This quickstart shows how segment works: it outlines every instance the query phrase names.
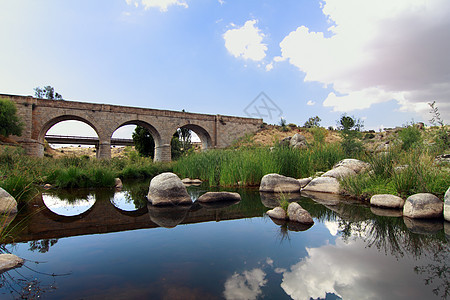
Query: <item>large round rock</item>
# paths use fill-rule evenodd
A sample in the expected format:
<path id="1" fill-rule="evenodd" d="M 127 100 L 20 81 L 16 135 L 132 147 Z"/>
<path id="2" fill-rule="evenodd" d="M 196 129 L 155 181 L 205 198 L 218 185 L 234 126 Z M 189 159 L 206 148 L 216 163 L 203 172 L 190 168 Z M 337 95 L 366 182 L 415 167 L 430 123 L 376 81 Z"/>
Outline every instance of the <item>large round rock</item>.
<path id="1" fill-rule="evenodd" d="M 445 194 L 444 199 L 444 219 L 449 222 L 450 222 L 450 187 L 449 187 Z"/>
<path id="2" fill-rule="evenodd" d="M 290 221 L 292 221 L 301 223 L 306 224 L 313 224 L 314 222 L 309 212 L 302 208 L 298 203 L 294 202 L 289 204 L 287 212 Z"/>
<path id="3" fill-rule="evenodd" d="M 284 192 L 288 193 L 293 192 L 300 192 L 301 185 L 299 181 L 293 178 L 281 175 L 274 173 L 268 174 L 263 177 L 261 181 L 260 188 L 259 190 L 262 192 Z"/>
<path id="4" fill-rule="evenodd" d="M 275 207 L 275 208 L 266 212 L 267 215 L 272 218 L 280 220 L 284 220 L 288 219 L 287 215 L 283 208 L 279 207 Z"/>
<path id="5" fill-rule="evenodd" d="M 301 191 L 320 192 L 338 194 L 340 191 L 340 186 L 339 182 L 336 178 L 330 177 L 318 177 L 314 179 Z"/>
<path id="6" fill-rule="evenodd" d="M 352 169 L 348 168 L 344 166 L 339 166 L 337 167 L 332 169 L 323 174 L 322 177 L 332 177 L 338 179 L 356 175 L 356 172 Z"/>
<path id="7" fill-rule="evenodd" d="M 370 200 L 370 204 L 374 206 L 390 208 L 401 208 L 403 207 L 405 202 L 402 198 L 395 195 L 387 194 L 380 194 L 376 195 L 373 195 Z"/>
<path id="8" fill-rule="evenodd" d="M 403 208 L 403 215 L 410 218 L 441 218 L 443 213 L 443 202 L 439 198 L 432 194 L 428 193 L 420 193 L 408 197 Z"/>
<path id="9" fill-rule="evenodd" d="M 180 179 L 177 175 L 173 173 L 168 172 L 157 175 L 153 178 L 150 183 L 148 195 L 147 197 L 152 205 L 188 205 L 192 204 L 191 198 L 187 192 L 186 188 L 183 184 Z"/>
<path id="10" fill-rule="evenodd" d="M 347 168 L 352 169 L 354 172 L 359 173 L 369 168 L 370 165 L 367 163 L 360 160 L 354 159 L 345 159 L 340 161 L 332 168 L 336 168 L 342 166 L 343 166 Z"/>
<path id="11" fill-rule="evenodd" d="M 298 133 L 297 133 L 290 139 L 289 144 L 291 148 L 296 148 L 301 149 L 306 147 L 307 145 L 306 138 L 302 135 Z"/>
<path id="12" fill-rule="evenodd" d="M 4 214 L 6 215 L 13 214 L 17 213 L 17 203 L 15 199 L 6 191 L 2 188 L 0 188 L 0 214 Z"/>

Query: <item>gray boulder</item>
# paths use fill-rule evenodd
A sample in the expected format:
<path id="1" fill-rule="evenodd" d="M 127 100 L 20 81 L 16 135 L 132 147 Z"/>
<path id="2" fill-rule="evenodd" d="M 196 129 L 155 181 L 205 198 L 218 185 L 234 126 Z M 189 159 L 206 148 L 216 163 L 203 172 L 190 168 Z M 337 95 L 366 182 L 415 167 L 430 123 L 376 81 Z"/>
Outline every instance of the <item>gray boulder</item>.
<path id="1" fill-rule="evenodd" d="M 289 142 L 289 146 L 292 148 L 299 148 L 297 149 L 305 148 L 307 145 L 306 138 L 302 135 L 298 133 L 291 138 Z"/>
<path id="2" fill-rule="evenodd" d="M 286 213 L 284 209 L 280 207 L 275 207 L 275 208 L 266 212 L 267 215 L 272 218 L 280 220 L 287 220 L 288 218 Z"/>
<path id="3" fill-rule="evenodd" d="M 403 215 L 410 218 L 441 218 L 443 213 L 443 202 L 439 198 L 432 194 L 428 193 L 420 193 L 411 196 L 407 198 L 403 208 Z"/>
<path id="4" fill-rule="evenodd" d="M 15 199 L 6 191 L 2 188 L 0 188 L 0 214 L 4 214 L 7 215 L 12 214 L 16 214 L 18 210 L 17 209 L 17 203 Z"/>
<path id="5" fill-rule="evenodd" d="M 344 159 L 337 163 L 333 168 L 336 168 L 340 166 L 343 166 L 353 170 L 354 172 L 359 173 L 369 168 L 370 165 L 367 163 L 360 160 L 354 159 Z"/>
<path id="6" fill-rule="evenodd" d="M 20 258 L 15 255 L 11 254 L 0 254 L 0 273 L 2 273 L 9 270 L 23 265 L 24 261 L 24 260 Z"/>
<path id="7" fill-rule="evenodd" d="M 322 177 L 332 177 L 337 179 L 356 175 L 356 173 L 354 170 L 344 166 L 339 166 L 337 167 L 332 169 L 323 174 Z"/>
<path id="8" fill-rule="evenodd" d="M 178 176 L 173 173 L 168 172 L 157 175 L 153 178 L 150 183 L 149 190 L 147 198 L 152 205 L 191 205 L 192 201 L 185 187 Z"/>
<path id="9" fill-rule="evenodd" d="M 259 191 L 264 192 L 283 192 L 287 193 L 296 192 L 300 192 L 300 187 L 301 189 L 300 183 L 296 179 L 273 173 L 272 174 L 268 174 L 264 176 L 261 180 Z"/>
<path id="10" fill-rule="evenodd" d="M 236 202 L 241 200 L 241 196 L 237 193 L 233 192 L 208 192 L 198 197 L 197 201 L 204 203 L 217 202 L 228 201 L 232 202 Z"/>
<path id="11" fill-rule="evenodd" d="M 310 183 L 313 178 L 311 177 L 306 178 L 298 179 L 298 180 L 300 184 L 301 188 L 303 188 Z"/>
<path id="12" fill-rule="evenodd" d="M 373 195 L 370 200 L 370 204 L 374 206 L 390 208 L 401 208 L 404 206 L 405 200 L 404 200 L 400 197 L 394 195 L 386 194 L 379 194 L 377 195 Z"/>
<path id="13" fill-rule="evenodd" d="M 306 187 L 301 190 L 303 191 L 318 192 L 320 192 L 338 194 L 340 191 L 340 186 L 339 182 L 336 178 L 330 177 L 320 177 L 313 179 Z"/>
<path id="14" fill-rule="evenodd" d="M 182 179 L 182 183 L 186 185 L 199 185 L 203 182 L 199 179 L 195 179 L 186 178 Z"/>
<path id="15" fill-rule="evenodd" d="M 114 179 L 115 181 L 115 188 L 120 189 L 122 189 L 123 185 L 123 184 L 120 178 L 116 178 Z"/>
<path id="16" fill-rule="evenodd" d="M 444 199 L 444 219 L 449 222 L 450 222 L 450 187 L 449 187 L 445 194 Z"/>
<path id="17" fill-rule="evenodd" d="M 294 202 L 289 204 L 287 212 L 290 221 L 292 221 L 301 223 L 306 224 L 313 224 L 314 222 L 309 212 L 302 208 L 298 203 Z"/>

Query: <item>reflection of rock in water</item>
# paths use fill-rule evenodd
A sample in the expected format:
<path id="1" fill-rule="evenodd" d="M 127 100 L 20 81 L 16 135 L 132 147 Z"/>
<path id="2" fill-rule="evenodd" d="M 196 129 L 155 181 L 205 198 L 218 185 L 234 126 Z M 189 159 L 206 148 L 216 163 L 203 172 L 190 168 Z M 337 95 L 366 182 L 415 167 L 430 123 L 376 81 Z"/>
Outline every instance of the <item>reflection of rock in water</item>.
<path id="1" fill-rule="evenodd" d="M 439 232 L 439 231 L 443 229 L 443 223 L 441 220 L 425 219 L 412 219 L 407 217 L 403 217 L 404 222 L 406 226 L 411 232 L 419 234 L 435 234 Z"/>
<path id="2" fill-rule="evenodd" d="M 305 231 L 312 227 L 314 225 L 312 224 L 304 224 L 296 222 L 291 221 L 283 220 L 273 218 L 269 218 L 273 221 L 273 223 L 282 227 L 282 228 L 286 228 L 290 231 L 300 232 L 301 231 Z"/>
<path id="3" fill-rule="evenodd" d="M 185 205 L 181 206 L 167 206 L 161 207 L 155 206 L 148 204 L 147 208 L 148 208 L 150 219 L 153 222 L 162 227 L 169 228 L 174 228 L 184 220 L 191 206 Z"/>
<path id="4" fill-rule="evenodd" d="M 228 207 L 236 204 L 240 202 L 241 201 L 223 201 L 221 202 L 209 202 L 211 203 L 205 202 L 199 202 L 200 206 L 205 208 L 206 209 L 220 209 Z"/>
<path id="5" fill-rule="evenodd" d="M 260 192 L 260 196 L 262 204 L 268 208 L 274 208 L 280 206 L 280 201 L 283 199 L 289 200 L 287 201 L 292 202 L 300 201 L 301 197 L 300 193 L 276 193 L 264 192 Z"/>
<path id="6" fill-rule="evenodd" d="M 311 199 L 318 203 L 322 204 L 323 205 L 336 205 L 340 203 L 344 199 L 342 196 L 335 194 L 319 192 L 303 191 L 301 193 L 302 197 L 303 196 Z"/>
<path id="7" fill-rule="evenodd" d="M 402 210 L 398 209 L 381 208 L 372 206 L 370 209 L 372 213 L 378 216 L 387 217 L 400 217 L 403 215 Z"/>

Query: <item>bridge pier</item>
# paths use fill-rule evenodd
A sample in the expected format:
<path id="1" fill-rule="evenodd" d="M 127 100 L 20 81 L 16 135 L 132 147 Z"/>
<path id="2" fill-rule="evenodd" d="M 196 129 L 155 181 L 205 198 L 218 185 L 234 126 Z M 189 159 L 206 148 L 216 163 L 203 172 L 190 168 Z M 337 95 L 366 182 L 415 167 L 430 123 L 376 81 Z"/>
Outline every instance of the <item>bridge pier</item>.
<path id="1" fill-rule="evenodd" d="M 109 142 L 100 142 L 96 148 L 96 155 L 97 159 L 111 159 L 111 143 Z"/>
<path id="2" fill-rule="evenodd" d="M 15 139 L 19 142 L 25 151 L 26 154 L 32 156 L 43 157 L 44 155 L 44 144 L 32 139 L 28 139 L 19 138 Z"/>
<path id="3" fill-rule="evenodd" d="M 164 145 L 156 146 L 155 145 L 155 150 L 154 161 L 157 162 L 170 162 L 171 160 L 171 145 L 169 144 L 162 144 Z"/>

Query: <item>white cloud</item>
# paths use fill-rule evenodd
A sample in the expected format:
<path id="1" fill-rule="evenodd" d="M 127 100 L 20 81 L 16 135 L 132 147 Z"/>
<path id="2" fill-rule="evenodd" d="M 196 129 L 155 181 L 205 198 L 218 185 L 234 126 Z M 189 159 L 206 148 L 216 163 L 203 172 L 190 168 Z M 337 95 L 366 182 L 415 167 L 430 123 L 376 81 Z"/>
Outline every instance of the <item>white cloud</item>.
<path id="1" fill-rule="evenodd" d="M 225 282 L 225 288 L 224 295 L 226 299 L 243 299 L 249 300 L 256 299 L 262 293 L 261 288 L 263 286 L 267 283 L 267 280 L 265 279 L 266 273 L 258 268 L 256 268 L 250 271 L 245 271 L 241 274 L 235 273 Z"/>
<path id="2" fill-rule="evenodd" d="M 317 103 L 315 102 L 311 100 L 310 99 L 307 103 L 308 106 L 313 106 Z"/>
<path id="3" fill-rule="evenodd" d="M 248 20 L 242 27 L 231 29 L 225 32 L 223 36 L 225 43 L 226 48 L 233 56 L 237 57 L 241 57 L 245 59 L 250 59 L 256 61 L 260 61 L 264 59 L 266 55 L 267 48 L 266 44 L 262 43 L 263 39 L 265 36 L 255 24 L 257 23 L 257 20 Z M 230 25 L 235 26 L 234 23 Z"/>
<path id="4" fill-rule="evenodd" d="M 127 5 L 133 5 L 138 8 L 139 4 L 139 3 L 143 5 L 144 9 L 157 8 L 159 8 L 161 12 L 166 12 L 168 11 L 168 7 L 174 5 L 181 6 L 187 8 L 188 8 L 188 4 L 185 1 L 181 0 L 130 0 L 126 0 Z"/>
<path id="5" fill-rule="evenodd" d="M 299 300 L 306 300 L 326 297 L 326 293 L 333 293 L 344 299 L 397 299 L 401 298 L 408 299 L 413 295 L 418 299 L 427 299 L 431 291 L 424 288 L 422 278 L 414 273 L 414 267 L 417 263 L 413 258 L 405 257 L 400 264 L 394 256 L 386 256 L 384 252 L 380 251 L 375 247 L 367 248 L 366 243 L 361 240 L 353 240 L 345 244 L 342 239 L 336 239 L 336 245 L 328 244 L 318 248 L 307 248 L 308 256 L 298 263 L 292 266 L 290 271 L 284 273 L 281 286 L 290 297 Z"/>
<path id="6" fill-rule="evenodd" d="M 280 45 L 282 54 L 278 61 L 285 59 L 305 73 L 305 81 L 317 81 L 333 87 L 336 93 L 330 93 L 323 105 L 333 107 L 333 111 L 348 111 L 367 108 L 374 104 L 388 101 L 393 99 L 397 100 L 404 109 L 422 112 L 429 112 L 426 103 L 436 100 L 443 115 L 448 118 L 450 111 L 450 61 L 447 56 L 450 51 L 450 1 L 444 0 L 323 0 L 322 11 L 329 19 L 331 25 L 328 33 L 313 32 L 303 25 L 284 38 Z"/>
<path id="7" fill-rule="evenodd" d="M 265 66 L 266 71 L 269 71 L 273 69 L 273 63 L 270 63 Z"/>

